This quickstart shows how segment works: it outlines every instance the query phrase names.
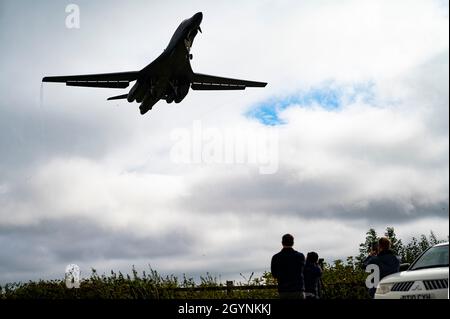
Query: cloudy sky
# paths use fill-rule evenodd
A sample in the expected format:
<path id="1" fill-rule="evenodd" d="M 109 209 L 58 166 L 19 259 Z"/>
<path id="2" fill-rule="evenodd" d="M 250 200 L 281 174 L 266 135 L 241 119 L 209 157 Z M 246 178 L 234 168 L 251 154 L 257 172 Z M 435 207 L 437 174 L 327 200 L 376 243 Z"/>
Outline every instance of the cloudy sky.
<path id="1" fill-rule="evenodd" d="M 75 1 L 80 10 L 80 28 L 66 28 L 66 7 L 71 1 L 0 1 L 0 283 L 41 278 L 63 278 L 66 264 L 77 263 L 86 276 L 92 267 L 99 271 L 145 269 L 149 266 L 164 274 L 179 273 L 195 276 L 209 272 L 224 279 L 269 269 L 271 255 L 280 249 L 280 235 L 289 232 L 295 236 L 297 249 L 304 252 L 314 250 L 329 261 L 355 254 L 369 227 L 382 231 L 392 225 L 404 240 L 434 230 L 439 237 L 446 238 L 449 224 L 449 1 L 242 1 L 239 6 L 226 1 Z M 232 92 L 190 92 L 182 104 L 167 104 L 163 100 L 144 116 L 139 115 L 138 105 L 121 101 L 107 102 L 106 97 L 123 93 L 113 89 L 71 88 L 58 83 L 40 87 L 41 76 L 140 70 L 162 52 L 179 23 L 200 10 L 204 14 L 202 30 L 194 41 L 192 67 L 196 72 L 269 82 L 266 88 Z"/>

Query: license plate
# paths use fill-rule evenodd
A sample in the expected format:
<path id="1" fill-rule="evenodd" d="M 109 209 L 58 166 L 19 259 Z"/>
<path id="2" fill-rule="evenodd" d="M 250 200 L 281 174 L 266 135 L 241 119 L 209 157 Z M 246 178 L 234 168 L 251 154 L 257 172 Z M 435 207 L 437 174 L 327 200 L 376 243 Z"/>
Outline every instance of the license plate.
<path id="1" fill-rule="evenodd" d="M 402 299 L 432 299 L 432 295 L 430 294 L 415 294 L 413 295 L 405 295 L 400 298 Z"/>

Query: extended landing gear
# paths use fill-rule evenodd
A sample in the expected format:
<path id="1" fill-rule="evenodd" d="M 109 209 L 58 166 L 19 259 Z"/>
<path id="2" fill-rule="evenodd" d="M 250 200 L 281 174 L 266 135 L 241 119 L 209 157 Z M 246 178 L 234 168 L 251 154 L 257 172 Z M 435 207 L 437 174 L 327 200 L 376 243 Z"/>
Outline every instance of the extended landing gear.
<path id="1" fill-rule="evenodd" d="M 152 106 L 149 107 L 144 105 L 142 105 L 138 108 L 140 109 L 140 114 L 143 115 L 152 109 Z"/>
<path id="2" fill-rule="evenodd" d="M 176 103 L 180 103 L 188 93 L 190 86 L 190 84 L 185 82 L 181 82 L 181 84 L 178 80 L 174 80 L 169 82 L 170 88 L 168 88 L 166 95 L 162 98 L 169 104 L 174 102 Z"/>
<path id="3" fill-rule="evenodd" d="M 151 95 L 149 95 L 145 97 L 143 102 L 139 107 L 141 115 L 143 115 L 153 108 L 154 105 L 158 102 L 159 98 L 154 97 Z"/>
<path id="4" fill-rule="evenodd" d="M 173 102 L 174 101 L 174 97 L 172 96 L 170 96 L 166 98 L 166 102 L 169 104 Z"/>
<path id="5" fill-rule="evenodd" d="M 179 103 L 182 101 L 184 97 L 176 96 L 169 96 L 165 98 L 166 102 L 169 104 L 170 104 L 174 102 L 178 104 Z"/>

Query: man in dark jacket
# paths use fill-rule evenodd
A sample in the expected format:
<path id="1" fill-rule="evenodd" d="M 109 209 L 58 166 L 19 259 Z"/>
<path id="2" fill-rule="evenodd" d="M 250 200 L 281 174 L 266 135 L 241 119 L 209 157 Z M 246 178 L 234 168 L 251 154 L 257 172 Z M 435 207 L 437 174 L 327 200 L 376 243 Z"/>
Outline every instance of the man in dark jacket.
<path id="1" fill-rule="evenodd" d="M 293 249 L 294 239 L 292 235 L 287 234 L 282 237 L 282 243 L 283 249 L 272 257 L 271 266 L 271 271 L 274 278 L 277 279 L 279 296 L 283 299 L 304 299 L 304 286 L 303 271 L 305 263 L 305 258 L 303 254 Z"/>
<path id="2" fill-rule="evenodd" d="M 377 256 L 371 256 L 365 260 L 364 264 L 367 266 L 371 264 L 375 264 L 379 267 L 380 275 L 379 281 L 380 280 L 389 275 L 400 271 L 400 261 L 399 257 L 395 255 L 393 251 L 390 248 L 390 244 L 391 244 L 389 239 L 385 237 L 381 237 L 378 242 L 378 248 L 379 250 Z M 370 296 L 373 297 L 373 295 Z"/>

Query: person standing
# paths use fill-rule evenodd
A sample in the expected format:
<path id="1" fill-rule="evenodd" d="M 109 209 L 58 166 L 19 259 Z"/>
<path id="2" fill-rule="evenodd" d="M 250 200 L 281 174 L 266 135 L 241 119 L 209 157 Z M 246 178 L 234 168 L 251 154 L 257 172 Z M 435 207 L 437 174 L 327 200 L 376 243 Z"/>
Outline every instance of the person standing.
<path id="1" fill-rule="evenodd" d="M 294 237 L 290 234 L 285 234 L 282 238 L 282 250 L 273 256 L 271 262 L 271 270 L 273 277 L 277 280 L 280 299 L 304 299 L 305 297 L 304 281 L 303 272 L 305 264 L 305 258 L 303 254 L 293 249 L 294 241 Z"/>
<path id="2" fill-rule="evenodd" d="M 367 267 L 370 263 L 375 261 L 374 256 L 375 258 L 378 254 L 379 250 L 379 245 L 377 241 L 376 243 L 372 243 L 369 253 L 369 254 L 365 259 L 363 262 L 364 267 L 367 268 Z M 369 296 L 373 299 L 375 295 L 376 289 L 376 287 L 373 287 L 368 289 Z"/>
<path id="3" fill-rule="evenodd" d="M 306 299 L 319 299 L 320 281 L 322 274 L 322 270 L 318 263 L 319 257 L 316 252 L 310 252 L 307 254 L 306 261 L 304 272 L 305 293 Z"/>
<path id="4" fill-rule="evenodd" d="M 379 269 L 380 278 L 378 279 L 380 280 L 389 275 L 400 271 L 400 258 L 390 249 L 391 244 L 390 240 L 386 237 L 381 237 L 378 242 L 378 253 L 366 259 L 364 263 L 366 267 L 371 264 L 377 265 Z M 377 289 L 373 289 L 370 293 L 372 298 L 374 298 L 375 290 Z"/>

